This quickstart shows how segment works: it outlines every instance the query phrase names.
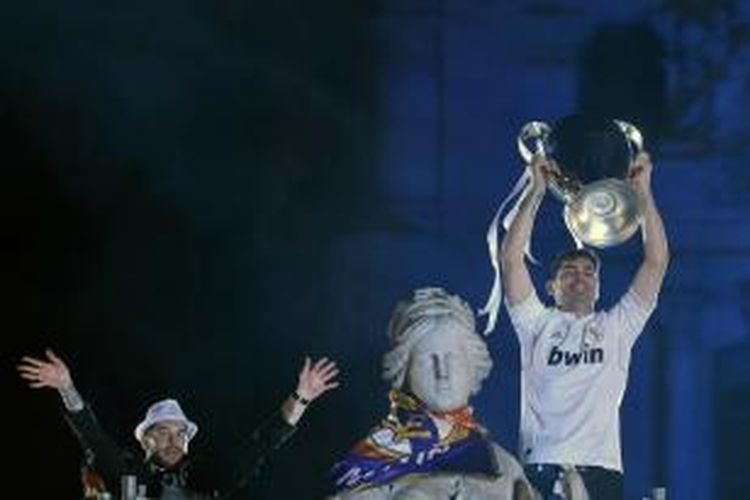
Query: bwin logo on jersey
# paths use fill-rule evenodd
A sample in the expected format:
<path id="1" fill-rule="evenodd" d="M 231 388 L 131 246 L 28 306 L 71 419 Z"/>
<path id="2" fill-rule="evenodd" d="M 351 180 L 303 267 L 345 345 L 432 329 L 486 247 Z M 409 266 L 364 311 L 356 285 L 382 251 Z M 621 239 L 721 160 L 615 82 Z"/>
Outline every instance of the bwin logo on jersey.
<path id="1" fill-rule="evenodd" d="M 564 351 L 555 346 L 554 346 L 549 353 L 548 362 L 548 366 L 555 366 L 563 363 L 566 366 L 577 365 L 581 363 L 586 364 L 592 364 L 603 363 L 604 357 L 604 350 L 601 348 L 586 349 L 578 352 Z"/>

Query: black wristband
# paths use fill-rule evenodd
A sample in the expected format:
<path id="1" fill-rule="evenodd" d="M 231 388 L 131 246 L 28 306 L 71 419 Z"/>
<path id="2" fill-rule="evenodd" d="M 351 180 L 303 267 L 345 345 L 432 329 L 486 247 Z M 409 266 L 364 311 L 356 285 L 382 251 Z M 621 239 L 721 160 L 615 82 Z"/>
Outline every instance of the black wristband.
<path id="1" fill-rule="evenodd" d="M 311 401 L 303 397 L 296 391 L 294 391 L 291 395 L 294 400 L 305 406 L 309 405 Z"/>

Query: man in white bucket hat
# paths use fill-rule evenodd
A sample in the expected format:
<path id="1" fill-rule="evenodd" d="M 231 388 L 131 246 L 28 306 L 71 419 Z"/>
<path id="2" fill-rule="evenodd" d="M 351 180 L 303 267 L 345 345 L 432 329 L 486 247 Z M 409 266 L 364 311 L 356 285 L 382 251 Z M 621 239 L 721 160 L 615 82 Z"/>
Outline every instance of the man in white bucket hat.
<path id="1" fill-rule="evenodd" d="M 173 399 L 166 399 L 156 402 L 149 407 L 143 420 L 135 427 L 134 434 L 146 456 L 140 460 L 122 450 L 100 427 L 92 410 L 77 391 L 67 365 L 48 348 L 45 358 L 23 357 L 18 367 L 21 376 L 33 388 L 53 388 L 59 392 L 66 409 L 66 418 L 86 450 L 87 460 L 100 476 L 110 493 L 118 494 L 122 475 L 136 475 L 138 483 L 145 486 L 148 498 L 179 500 L 210 498 L 230 498 L 245 487 L 269 453 L 281 447 L 293 434 L 300 419 L 310 403 L 329 390 L 338 386 L 336 364 L 326 358 L 313 362 L 307 357 L 299 374 L 297 387 L 272 416 L 251 432 L 242 449 L 241 466 L 233 468 L 226 484 L 197 485 L 193 477 L 199 477 L 201 473 L 194 474 L 194 465 L 188 457 L 188 444 L 198 431 L 198 426 L 186 416 L 179 403 Z"/>

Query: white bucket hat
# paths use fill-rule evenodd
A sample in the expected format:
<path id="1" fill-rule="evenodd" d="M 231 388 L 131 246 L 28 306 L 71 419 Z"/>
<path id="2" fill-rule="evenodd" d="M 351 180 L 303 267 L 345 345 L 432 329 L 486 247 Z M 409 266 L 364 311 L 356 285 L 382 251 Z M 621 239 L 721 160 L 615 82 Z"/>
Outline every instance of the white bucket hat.
<path id="1" fill-rule="evenodd" d="M 189 442 L 194 437 L 198 430 L 198 426 L 193 422 L 187 419 L 178 402 L 173 399 L 165 399 L 152 404 L 148 409 L 146 415 L 143 421 L 137 425 L 134 431 L 135 438 L 141 443 L 144 433 L 151 427 L 159 422 L 170 421 L 177 421 L 185 424 L 187 428 L 187 437 Z"/>

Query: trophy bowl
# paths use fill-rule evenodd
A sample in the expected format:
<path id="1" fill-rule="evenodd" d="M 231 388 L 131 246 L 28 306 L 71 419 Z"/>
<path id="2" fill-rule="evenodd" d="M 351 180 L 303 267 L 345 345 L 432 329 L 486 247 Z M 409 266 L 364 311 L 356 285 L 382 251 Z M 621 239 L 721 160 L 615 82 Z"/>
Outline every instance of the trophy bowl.
<path id="1" fill-rule="evenodd" d="M 640 222 L 636 196 L 626 179 L 630 166 L 643 145 L 642 135 L 636 127 L 627 122 L 582 114 L 573 114 L 560 119 L 551 126 L 539 121 L 529 122 L 521 130 L 518 137 L 518 151 L 527 164 L 534 155 L 544 155 L 554 159 L 560 172 L 550 179 L 549 186 L 551 191 L 564 205 L 563 216 L 569 231 L 578 242 L 600 248 L 616 245 L 628 240 L 638 229 Z"/>
<path id="2" fill-rule="evenodd" d="M 602 248 L 616 245 L 625 242 L 639 229 L 640 221 L 636 199 L 633 191 L 625 181 L 619 179 L 607 178 L 585 185 L 575 199 L 564 207 L 564 219 L 569 231 L 581 241 L 593 247 Z"/>

